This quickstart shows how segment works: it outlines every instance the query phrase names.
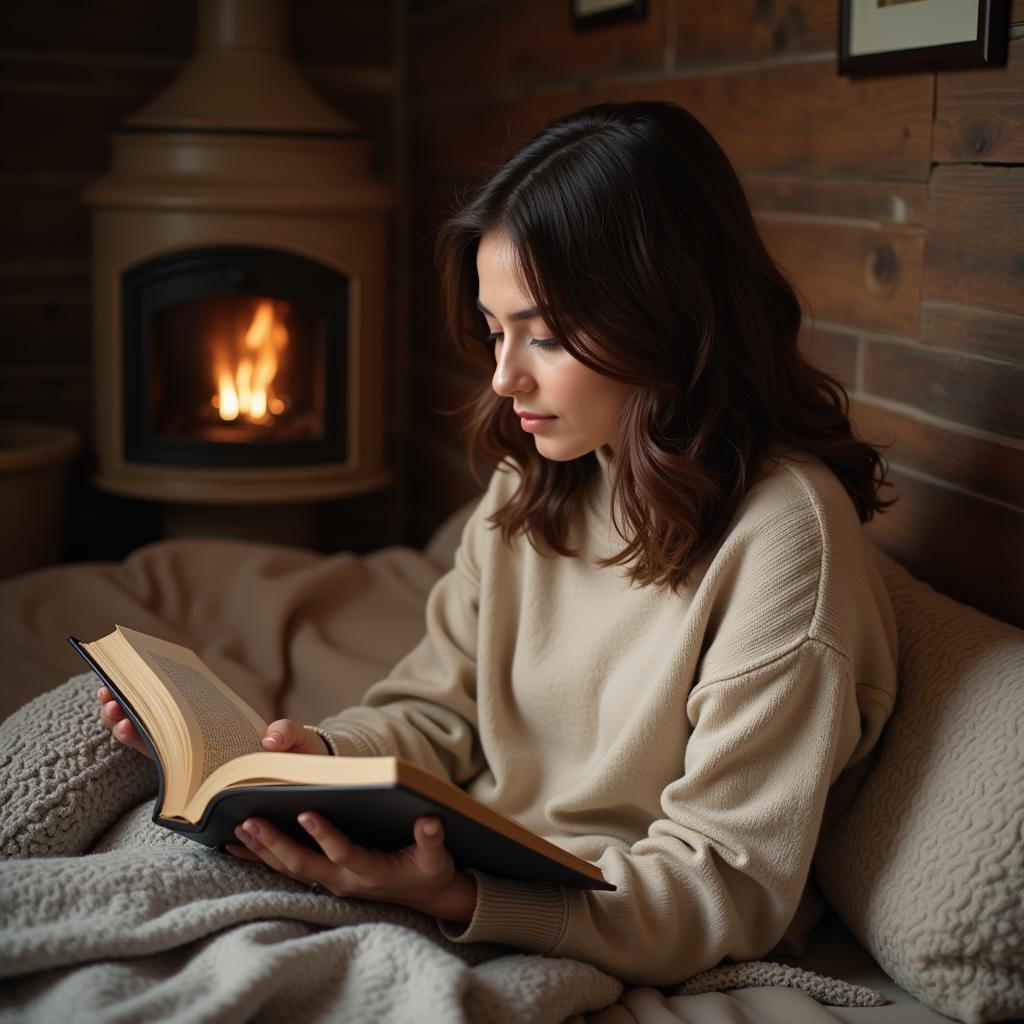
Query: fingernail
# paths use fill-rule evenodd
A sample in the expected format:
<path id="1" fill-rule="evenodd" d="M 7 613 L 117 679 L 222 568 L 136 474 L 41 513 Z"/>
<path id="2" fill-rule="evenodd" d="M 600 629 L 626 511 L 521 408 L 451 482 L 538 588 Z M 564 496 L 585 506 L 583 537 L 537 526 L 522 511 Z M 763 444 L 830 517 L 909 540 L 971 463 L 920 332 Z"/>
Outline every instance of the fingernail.
<path id="1" fill-rule="evenodd" d="M 439 823 L 432 821 L 424 824 L 423 830 L 426 835 L 431 836 L 436 835 L 439 830 Z"/>
<path id="2" fill-rule="evenodd" d="M 316 820 L 312 815 L 304 814 L 298 816 L 299 823 L 308 831 L 312 833 L 316 831 L 318 826 Z"/>
<path id="3" fill-rule="evenodd" d="M 257 837 L 259 836 L 260 832 L 259 826 L 254 822 L 248 821 L 243 824 L 243 828 L 250 836 Z"/>
<path id="4" fill-rule="evenodd" d="M 283 735 L 279 732 L 275 731 L 268 734 L 267 739 L 270 742 L 276 745 L 283 745 L 284 739 Z"/>

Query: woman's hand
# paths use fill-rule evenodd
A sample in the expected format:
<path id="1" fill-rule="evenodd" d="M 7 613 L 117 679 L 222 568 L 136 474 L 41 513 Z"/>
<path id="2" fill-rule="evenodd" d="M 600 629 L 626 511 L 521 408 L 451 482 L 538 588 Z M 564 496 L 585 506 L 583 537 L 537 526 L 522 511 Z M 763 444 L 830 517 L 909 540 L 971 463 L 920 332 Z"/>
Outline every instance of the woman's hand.
<path id="1" fill-rule="evenodd" d="M 293 720 L 281 719 L 269 724 L 261 741 L 264 750 L 269 751 L 326 755 L 330 754 L 323 739 Z M 110 729 L 115 739 L 148 757 L 150 753 L 144 741 L 108 687 L 102 685 L 96 692 L 101 705 L 100 716 L 101 722 Z"/>
<path id="2" fill-rule="evenodd" d="M 335 895 L 398 903 L 443 919 L 465 923 L 471 919 L 476 903 L 476 882 L 471 876 L 456 870 L 451 856 L 444 844 L 443 826 L 437 818 L 419 818 L 414 825 L 414 843 L 398 851 L 386 853 L 357 846 L 318 813 L 305 812 L 298 817 L 299 823 L 317 842 L 322 852 L 316 852 L 295 841 L 264 819 L 250 817 L 235 830 L 241 844 L 227 844 L 227 850 L 241 859 L 262 862 L 279 872 L 307 884 L 317 884 Z"/>
<path id="3" fill-rule="evenodd" d="M 100 716 L 101 722 L 109 729 L 116 740 L 150 758 L 150 753 L 144 741 L 110 690 L 105 686 L 101 686 L 97 691 L 97 696 L 101 705 Z"/>
<path id="4" fill-rule="evenodd" d="M 331 753 L 322 737 L 307 729 L 301 724 L 289 719 L 281 719 L 269 724 L 261 741 L 264 751 L 299 753 L 321 755 L 330 755 Z"/>

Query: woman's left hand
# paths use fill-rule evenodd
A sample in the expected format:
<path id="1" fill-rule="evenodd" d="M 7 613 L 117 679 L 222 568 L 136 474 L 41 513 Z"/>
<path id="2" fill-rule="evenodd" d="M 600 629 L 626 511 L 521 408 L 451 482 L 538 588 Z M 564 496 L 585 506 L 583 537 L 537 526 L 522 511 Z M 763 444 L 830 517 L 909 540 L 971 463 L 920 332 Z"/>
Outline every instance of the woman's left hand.
<path id="1" fill-rule="evenodd" d="M 414 825 L 414 844 L 397 851 L 388 853 L 362 847 L 353 843 L 320 814 L 306 811 L 298 817 L 299 824 L 317 841 L 322 854 L 295 841 L 265 819 L 249 818 L 234 831 L 243 845 L 227 844 L 227 850 L 240 859 L 262 862 L 277 871 L 306 884 L 317 884 L 335 895 L 399 903 L 446 920 L 465 923 L 471 919 L 476 904 L 476 881 L 470 876 L 457 870 L 444 842 L 443 826 L 437 818 L 419 818 Z"/>

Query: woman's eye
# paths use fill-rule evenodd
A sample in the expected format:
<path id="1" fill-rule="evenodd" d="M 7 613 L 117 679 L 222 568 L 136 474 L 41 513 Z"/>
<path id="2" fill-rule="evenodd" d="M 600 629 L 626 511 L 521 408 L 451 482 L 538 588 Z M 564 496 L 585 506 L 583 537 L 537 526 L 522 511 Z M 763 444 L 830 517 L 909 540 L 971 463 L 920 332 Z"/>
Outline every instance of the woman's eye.
<path id="1" fill-rule="evenodd" d="M 559 342 L 554 338 L 548 338 L 544 339 L 532 338 L 529 343 L 533 346 L 545 350 L 551 350 L 559 347 Z M 492 344 L 502 340 L 504 335 L 502 331 L 488 333 L 483 340 L 485 344 Z"/>

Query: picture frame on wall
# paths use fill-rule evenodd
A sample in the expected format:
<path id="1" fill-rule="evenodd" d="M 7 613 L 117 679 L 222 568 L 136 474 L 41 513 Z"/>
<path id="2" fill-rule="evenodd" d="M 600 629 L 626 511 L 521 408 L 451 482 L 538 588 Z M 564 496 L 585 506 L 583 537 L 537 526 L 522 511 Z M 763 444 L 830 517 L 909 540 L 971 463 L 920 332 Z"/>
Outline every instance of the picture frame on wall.
<path id="1" fill-rule="evenodd" d="M 839 74 L 851 76 L 911 73 L 921 71 L 1006 64 L 1009 18 L 1009 0 L 841 0 L 840 23 Z"/>
<path id="2" fill-rule="evenodd" d="M 627 21 L 641 20 L 646 16 L 647 0 L 569 0 L 571 24 L 574 29 L 579 31 Z"/>

